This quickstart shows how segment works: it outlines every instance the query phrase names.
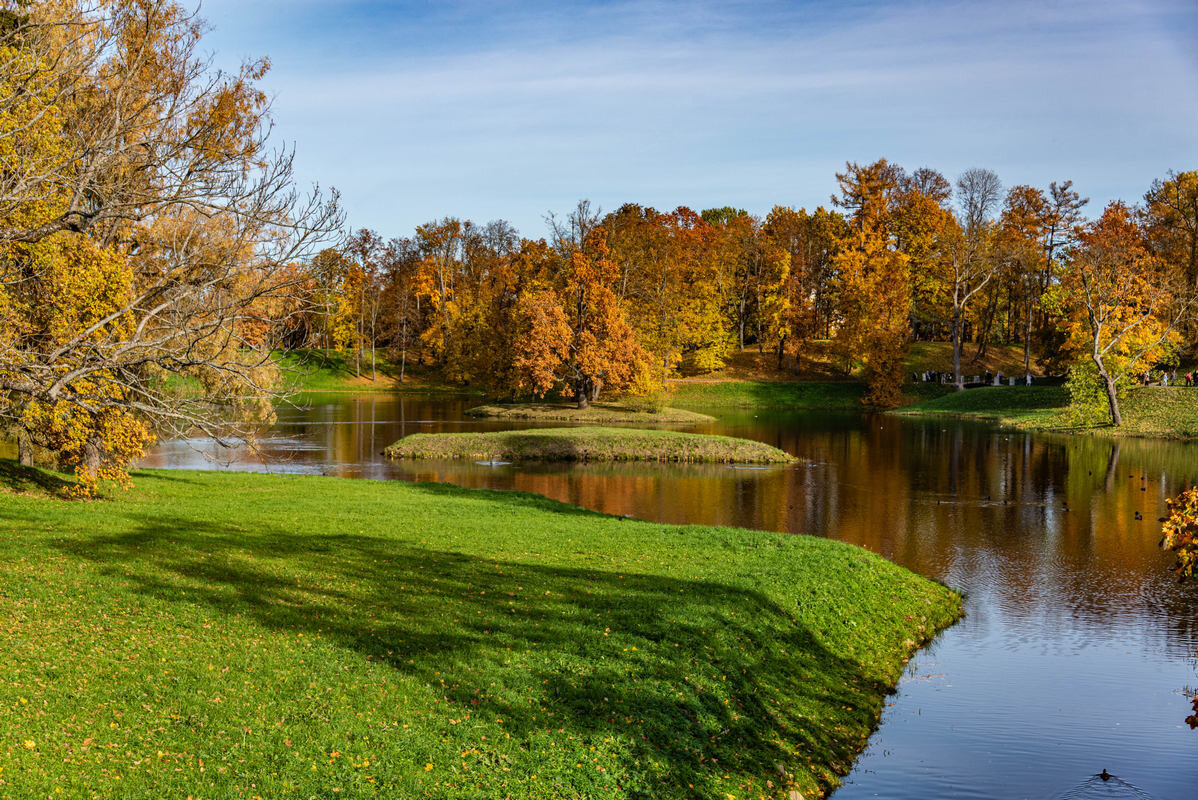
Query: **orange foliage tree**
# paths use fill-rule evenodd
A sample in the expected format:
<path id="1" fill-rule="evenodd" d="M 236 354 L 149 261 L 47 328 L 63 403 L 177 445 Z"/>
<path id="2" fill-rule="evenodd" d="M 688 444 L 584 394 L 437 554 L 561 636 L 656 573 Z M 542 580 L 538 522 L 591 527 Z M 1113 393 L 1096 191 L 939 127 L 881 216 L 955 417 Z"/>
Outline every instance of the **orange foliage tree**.
<path id="1" fill-rule="evenodd" d="M 892 408 L 900 402 L 903 373 L 902 360 L 906 351 L 912 300 L 909 257 L 896 248 L 890 202 L 900 183 L 896 170 L 883 159 L 870 165 L 847 164 L 846 172 L 836 174 L 842 192 L 836 203 L 850 212 L 849 229 L 837 243 L 837 253 L 833 260 L 842 322 L 835 335 L 836 349 L 848 363 L 857 362 L 863 364 L 868 388 L 863 402 L 875 408 Z"/>

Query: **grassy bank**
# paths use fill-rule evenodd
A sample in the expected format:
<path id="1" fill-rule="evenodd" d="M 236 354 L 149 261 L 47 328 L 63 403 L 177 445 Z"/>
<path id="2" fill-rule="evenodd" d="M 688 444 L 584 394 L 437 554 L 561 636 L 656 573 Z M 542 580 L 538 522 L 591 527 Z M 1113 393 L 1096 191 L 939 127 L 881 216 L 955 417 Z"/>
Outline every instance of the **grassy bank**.
<path id="1" fill-rule="evenodd" d="M 691 424 L 714 421 L 713 417 L 695 412 L 676 408 L 665 408 L 655 411 L 642 410 L 619 403 L 593 403 L 583 410 L 571 405 L 544 403 L 525 403 L 521 404 L 495 404 L 479 406 L 465 411 L 466 416 L 482 418 L 502 418 L 537 420 L 586 422 L 594 424 L 624 423 L 663 424 Z"/>
<path id="2" fill-rule="evenodd" d="M 1060 426 L 1068 403 L 1068 396 L 1063 386 L 1007 387 L 984 387 L 949 393 L 902 409 L 895 413 L 928 416 L 944 416 L 992 421 L 1006 426 L 1028 429 L 1052 429 Z"/>
<path id="3" fill-rule="evenodd" d="M 15 797 L 662 797 L 784 797 L 792 786 L 809 797 L 832 786 L 859 752 L 907 655 L 959 612 L 959 597 L 855 546 L 810 537 L 622 521 L 526 494 L 472 491 L 445 486 L 223 473 L 137 472 L 135 489 L 105 502 L 70 503 L 38 496 L 56 483 L 5 463 L 0 483 L 25 494 L 0 493 L 0 653 L 6 668 L 0 684 L 0 794 Z"/>
<path id="4" fill-rule="evenodd" d="M 521 461 L 530 460 L 555 461 L 638 461 L 788 463 L 796 459 L 783 451 L 760 442 L 732 437 L 695 434 L 672 431 L 593 427 L 553 428 L 483 433 L 423 433 L 410 435 L 388 447 L 386 453 L 393 458 L 452 459 Z"/>
<path id="5" fill-rule="evenodd" d="M 697 407 L 782 408 L 844 410 L 860 410 L 863 385 L 855 381 L 833 382 L 782 382 L 739 380 L 712 381 L 695 379 L 670 382 L 669 388 L 672 394 L 671 402 L 676 405 Z"/>
<path id="6" fill-rule="evenodd" d="M 835 381 L 861 377 L 859 373 L 846 374 L 844 364 L 830 340 L 811 340 L 803 343 L 797 352 L 786 354 L 780 363 L 775 352 L 760 352 L 754 347 L 731 354 L 726 367 L 716 372 L 687 376 L 716 380 L 740 380 L 770 382 L 785 381 Z M 1002 372 L 1006 374 L 1023 374 L 1023 351 L 1020 345 L 991 345 L 979 360 L 975 344 L 966 344 L 962 356 L 962 370 L 967 373 Z M 917 373 L 925 371 L 952 372 L 952 347 L 950 342 L 912 342 L 908 347 L 903 363 L 903 373 Z"/>
<path id="7" fill-rule="evenodd" d="M 352 351 L 345 351 L 295 350 L 277 354 L 282 373 L 281 381 L 288 390 L 299 392 L 385 392 L 400 391 L 418 393 L 433 393 L 482 395 L 482 390 L 448 384 L 443 381 L 435 370 L 410 364 L 402 371 L 404 380 L 400 380 L 401 369 L 378 353 L 372 375 L 369 353 L 364 354 L 360 362 L 356 363 Z"/>
<path id="8" fill-rule="evenodd" d="M 862 399 L 865 393 L 865 385 L 857 381 L 800 382 L 794 381 L 753 381 L 743 380 L 709 381 L 696 379 L 671 382 L 669 387 L 672 394 L 671 402 L 677 405 L 701 408 L 792 409 L 860 412 L 863 408 Z M 952 388 L 930 383 L 917 383 L 904 386 L 904 397 L 907 402 L 914 403 L 949 392 Z"/>
<path id="9" fill-rule="evenodd" d="M 953 393 L 903 409 L 899 413 L 930 416 L 947 416 L 987 420 L 1018 429 L 1168 438 L 1198 438 L 1198 389 L 1182 387 L 1134 387 L 1120 407 L 1125 421 L 1119 428 L 1108 425 L 1080 427 L 1067 414 L 1068 396 L 1064 387 L 988 387 Z"/>

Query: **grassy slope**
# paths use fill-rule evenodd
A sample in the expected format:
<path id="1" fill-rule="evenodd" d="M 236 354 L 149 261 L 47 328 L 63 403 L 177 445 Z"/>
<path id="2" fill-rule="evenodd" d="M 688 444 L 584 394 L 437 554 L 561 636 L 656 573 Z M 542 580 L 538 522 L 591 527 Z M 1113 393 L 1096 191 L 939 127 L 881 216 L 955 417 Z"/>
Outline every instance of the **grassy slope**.
<path id="1" fill-rule="evenodd" d="M 843 365 L 835 355 L 832 341 L 814 340 L 804 344 L 797 356 L 797 363 L 788 356 L 784 359 L 783 369 L 779 370 L 776 354 L 770 352 L 760 353 L 754 348 L 732 354 L 726 367 L 717 372 L 694 376 L 711 380 L 794 381 L 846 380 Z M 1006 374 L 1023 374 L 1022 347 L 1017 345 L 991 345 L 983 359 L 975 361 L 976 349 L 973 344 L 966 344 L 962 356 L 962 371 L 968 374 L 983 373 L 988 369 Z M 950 342 L 914 342 L 909 345 L 904 361 L 904 373 L 921 372 L 927 370 L 952 372 L 952 350 Z"/>
<path id="2" fill-rule="evenodd" d="M 698 382 L 680 381 L 670 384 L 671 403 L 682 406 L 710 407 L 779 408 L 795 408 L 841 410 L 860 410 L 863 386 L 856 382 L 783 382 L 729 380 L 725 381 Z"/>
<path id="3" fill-rule="evenodd" d="M 467 416 L 485 418 L 506 418 L 540 420 L 552 420 L 599 423 L 688 424 L 715 421 L 711 416 L 681 409 L 663 408 L 658 411 L 646 411 L 616 403 L 593 403 L 583 410 L 571 405 L 545 403 L 523 403 L 519 404 L 492 404 L 479 406 L 465 411 Z"/>
<path id="4" fill-rule="evenodd" d="M 903 409 L 897 413 L 917 415 L 953 416 L 988 420 L 1015 427 L 1038 428 L 1049 428 L 1059 425 L 1059 419 L 1068 403 L 1068 396 L 1063 386 L 1044 386 L 1018 387 L 985 387 L 950 393 Z"/>
<path id="5" fill-rule="evenodd" d="M 616 461 L 653 461 L 787 463 L 796 460 L 783 451 L 760 442 L 732 437 L 696 434 L 672 431 L 593 427 L 575 427 L 477 433 L 421 433 L 409 435 L 386 449 L 391 458 L 462 458 L 475 460 Z"/>
<path id="6" fill-rule="evenodd" d="M 1030 430 L 1086 431 L 1111 434 L 1173 438 L 1198 437 L 1198 389 L 1181 387 L 1134 387 L 1121 407 L 1125 420 L 1120 428 L 1105 426 L 1080 429 L 1071 424 L 1066 414 L 1068 397 L 1064 387 L 987 387 L 948 395 L 904 409 L 900 413 L 923 415 L 938 415 L 985 419 L 1009 426 Z"/>
<path id="7" fill-rule="evenodd" d="M 445 486 L 221 473 L 136 473 L 136 489 L 111 501 L 76 503 L 0 492 L 0 655 L 6 667 L 0 679 L 0 796 L 243 797 L 424 797 L 486 798 L 783 796 L 789 779 L 806 795 L 829 786 L 851 765 L 912 648 L 957 615 L 960 601 L 943 588 L 857 548 L 810 537 L 620 521 L 530 495 L 472 491 Z M 40 490 L 8 461 L 0 471 L 0 484 Z"/>
<path id="8" fill-rule="evenodd" d="M 352 352 L 342 351 L 296 350 L 277 354 L 282 368 L 282 381 L 290 390 L 304 392 L 351 391 L 356 392 L 389 391 L 404 391 L 424 393 L 482 394 L 481 390 L 445 384 L 434 371 L 409 364 L 405 372 L 405 381 L 398 381 L 399 365 L 388 362 L 380 352 L 376 364 L 375 380 L 371 380 L 369 356 L 365 357 L 360 367 L 361 375 L 357 374 Z"/>

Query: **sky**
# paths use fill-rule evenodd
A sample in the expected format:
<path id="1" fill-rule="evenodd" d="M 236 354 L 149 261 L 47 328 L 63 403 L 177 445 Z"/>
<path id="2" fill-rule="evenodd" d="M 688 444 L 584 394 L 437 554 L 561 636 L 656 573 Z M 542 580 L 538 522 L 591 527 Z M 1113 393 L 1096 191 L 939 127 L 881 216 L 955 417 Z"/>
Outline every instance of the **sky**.
<path id="1" fill-rule="evenodd" d="M 416 225 L 448 215 L 481 223 L 504 218 L 532 239 L 547 235 L 546 212 L 566 213 L 584 197 L 607 211 L 631 201 L 661 209 L 735 206 L 763 216 L 774 206 L 827 206 L 847 161 L 866 163 L 884 157 L 909 169 L 930 165 L 951 178 L 971 167 L 994 169 L 1006 187 L 1072 179 L 1095 216 L 1110 199 L 1136 200 L 1167 170 L 1198 169 L 1198 0 L 927 2 L 668 2 L 657 0 L 594 2 L 361 2 L 353 0 L 205 0 L 200 12 L 212 28 L 202 41 L 217 66 L 232 67 L 249 58 L 269 57 L 273 68 L 261 84 L 272 97 L 277 142 L 295 145 L 297 180 L 340 190 L 350 228 L 372 228 L 386 237 L 411 235 Z"/>

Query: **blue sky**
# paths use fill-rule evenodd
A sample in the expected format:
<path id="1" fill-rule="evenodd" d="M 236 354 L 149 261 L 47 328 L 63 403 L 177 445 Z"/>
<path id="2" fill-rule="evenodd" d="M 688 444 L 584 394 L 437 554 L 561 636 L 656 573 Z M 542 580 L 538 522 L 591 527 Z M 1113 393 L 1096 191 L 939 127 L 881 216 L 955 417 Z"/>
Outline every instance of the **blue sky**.
<path id="1" fill-rule="evenodd" d="M 942 2 L 525 2 L 397 3 L 326 0 L 205 0 L 201 13 L 214 28 L 204 41 L 219 65 L 265 54 L 274 64 L 263 86 L 273 95 L 278 135 L 296 145 L 298 178 L 341 189 L 350 226 L 373 228 L 386 236 L 409 235 L 418 223 L 448 215 L 480 221 L 505 218 L 528 236 L 543 236 L 546 211 L 565 212 L 583 197 L 609 211 L 628 201 L 664 209 L 733 205 L 763 215 L 775 204 L 812 207 L 827 203 L 844 163 L 886 157 L 906 167 L 933 166 L 951 177 L 974 165 L 996 170 L 1005 186 L 1073 179 L 1095 215 L 1109 199 L 1135 200 L 1167 169 L 1198 169 L 1198 3 L 1193 0 Z"/>

